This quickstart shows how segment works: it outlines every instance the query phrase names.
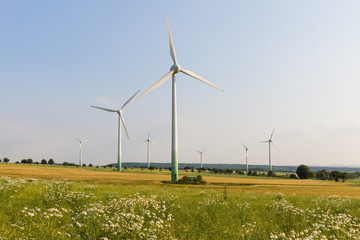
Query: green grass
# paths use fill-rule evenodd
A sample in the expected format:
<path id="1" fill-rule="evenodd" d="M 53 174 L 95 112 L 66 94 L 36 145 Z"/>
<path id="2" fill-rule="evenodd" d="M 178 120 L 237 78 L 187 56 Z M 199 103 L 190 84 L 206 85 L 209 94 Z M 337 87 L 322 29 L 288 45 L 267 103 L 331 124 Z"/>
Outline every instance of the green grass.
<path id="1" fill-rule="evenodd" d="M 313 239 L 360 239 L 360 233 L 359 220 L 360 216 L 360 200 L 353 198 L 322 197 L 260 193 L 247 193 L 234 191 L 228 186 L 223 186 L 216 190 L 202 187 L 163 185 L 153 187 L 79 183 L 56 181 L 41 180 L 29 182 L 23 179 L 0 179 L 0 239 L 187 239 L 267 239 L 276 238 L 280 239 L 313 237 Z"/>

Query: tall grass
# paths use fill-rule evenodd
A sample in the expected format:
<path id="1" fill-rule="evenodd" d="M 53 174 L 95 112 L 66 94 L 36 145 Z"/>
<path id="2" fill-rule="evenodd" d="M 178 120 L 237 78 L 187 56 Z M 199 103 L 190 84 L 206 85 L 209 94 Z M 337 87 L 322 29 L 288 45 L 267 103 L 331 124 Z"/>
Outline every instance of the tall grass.
<path id="1" fill-rule="evenodd" d="M 0 181 L 0 239 L 360 239 L 360 203 L 359 199 L 331 197 L 316 197 L 276 194 L 255 194 L 230 191 L 225 187 L 219 191 L 196 188 L 166 186 L 156 187 L 122 186 L 94 184 L 74 183 L 65 181 L 27 180 L 3 178 Z"/>

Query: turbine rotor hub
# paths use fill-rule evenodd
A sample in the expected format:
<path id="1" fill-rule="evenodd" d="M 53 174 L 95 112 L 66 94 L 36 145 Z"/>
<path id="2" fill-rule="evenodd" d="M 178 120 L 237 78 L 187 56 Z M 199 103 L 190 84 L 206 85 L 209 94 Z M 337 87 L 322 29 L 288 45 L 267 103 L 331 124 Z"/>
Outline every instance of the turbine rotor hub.
<path id="1" fill-rule="evenodd" d="M 174 71 L 174 73 L 178 73 L 181 69 L 181 67 L 177 64 L 173 64 L 175 65 L 171 65 L 173 66 L 169 69 L 172 71 Z"/>

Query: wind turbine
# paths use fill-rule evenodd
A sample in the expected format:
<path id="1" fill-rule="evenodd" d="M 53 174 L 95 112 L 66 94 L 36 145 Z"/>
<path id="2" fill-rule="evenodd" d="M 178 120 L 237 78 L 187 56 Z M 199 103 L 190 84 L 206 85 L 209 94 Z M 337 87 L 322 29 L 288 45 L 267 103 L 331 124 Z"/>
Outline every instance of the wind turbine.
<path id="1" fill-rule="evenodd" d="M 140 90 L 138 90 L 134 95 L 125 102 L 121 108 L 117 110 L 99 107 L 95 106 L 91 106 L 91 107 L 106 111 L 111 112 L 117 113 L 118 115 L 118 154 L 117 158 L 118 162 L 118 171 L 121 171 L 121 122 L 124 128 L 128 139 L 129 139 L 129 137 L 125 121 L 123 117 L 122 112 L 124 109 L 128 104 L 135 96 Z"/>
<path id="2" fill-rule="evenodd" d="M 148 138 L 144 141 L 139 143 L 138 145 L 143 143 L 147 142 L 147 168 L 150 168 L 150 143 L 154 144 L 155 145 L 157 144 L 151 140 L 150 137 L 151 131 L 151 127 L 148 134 Z"/>
<path id="3" fill-rule="evenodd" d="M 200 155 L 200 168 L 203 168 L 203 153 L 206 149 L 207 148 L 203 149 L 202 151 L 195 151 L 198 152 Z"/>
<path id="4" fill-rule="evenodd" d="M 169 43 L 170 49 L 170 54 L 173 61 L 173 65 L 171 67 L 169 72 L 158 81 L 154 84 L 137 98 L 136 101 L 138 100 L 150 92 L 164 83 L 172 76 L 172 142 L 171 149 L 172 147 L 171 154 L 171 181 L 178 181 L 178 153 L 177 120 L 177 114 L 176 91 L 176 74 L 181 72 L 218 89 L 224 91 L 212 83 L 208 81 L 202 77 L 190 71 L 181 68 L 178 64 L 176 57 L 173 41 L 168 20 L 166 15 Z"/>
<path id="5" fill-rule="evenodd" d="M 80 139 L 76 137 L 76 138 L 79 142 L 79 166 L 82 166 L 82 143 L 84 143 L 90 141 L 90 139 L 84 140 L 80 140 Z"/>
<path id="6" fill-rule="evenodd" d="M 248 147 L 247 147 L 241 142 L 244 148 L 245 148 L 246 154 L 246 172 L 248 172 L 248 158 L 247 160 L 248 152 Z"/>
<path id="7" fill-rule="evenodd" d="M 271 143 L 275 148 L 275 149 L 279 151 L 277 147 L 273 142 L 272 139 L 274 131 L 274 128 L 269 139 L 265 141 L 264 141 L 258 143 L 269 143 L 269 171 L 272 171 L 271 154 Z"/>

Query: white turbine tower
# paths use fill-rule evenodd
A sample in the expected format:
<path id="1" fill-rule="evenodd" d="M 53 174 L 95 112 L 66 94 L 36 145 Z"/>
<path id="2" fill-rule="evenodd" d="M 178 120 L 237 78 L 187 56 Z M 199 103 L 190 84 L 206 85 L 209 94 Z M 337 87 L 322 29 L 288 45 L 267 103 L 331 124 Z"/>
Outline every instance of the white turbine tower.
<path id="1" fill-rule="evenodd" d="M 106 111 L 111 112 L 117 113 L 118 115 L 118 154 L 117 158 L 118 166 L 118 171 L 121 171 L 121 122 L 124 128 L 128 139 L 129 139 L 129 137 L 125 121 L 123 117 L 122 112 L 124 109 L 128 104 L 135 96 L 139 91 L 139 89 L 134 95 L 125 102 L 121 108 L 117 110 L 99 107 L 95 106 L 91 106 L 91 107 Z"/>
<path id="2" fill-rule="evenodd" d="M 200 168 L 203 168 L 203 154 L 206 149 L 207 148 L 203 149 L 202 151 L 195 151 L 198 152 L 200 155 Z"/>
<path id="3" fill-rule="evenodd" d="M 177 130 L 177 114 L 176 91 L 176 74 L 181 72 L 190 76 L 222 91 L 224 91 L 212 83 L 208 81 L 202 77 L 190 71 L 181 68 L 178 64 L 176 57 L 173 41 L 168 20 L 166 15 L 168 34 L 170 49 L 170 54 L 172 58 L 173 62 L 169 72 L 138 97 L 136 100 L 138 100 L 145 95 L 150 92 L 164 83 L 172 76 L 172 135 L 171 166 L 171 181 L 178 181 L 178 153 Z"/>
<path id="4" fill-rule="evenodd" d="M 247 147 L 241 142 L 244 148 L 245 148 L 246 154 L 245 153 L 246 159 L 246 172 L 248 172 L 248 147 Z"/>
<path id="5" fill-rule="evenodd" d="M 79 142 L 79 166 L 82 166 L 82 144 L 86 142 L 90 141 L 90 139 L 84 140 L 80 140 L 80 139 L 76 137 L 76 138 Z"/>
<path id="6" fill-rule="evenodd" d="M 144 141 L 139 143 L 138 145 L 143 143 L 147 142 L 147 168 L 150 168 L 150 143 L 154 144 L 155 145 L 157 144 L 151 140 L 150 137 L 151 131 L 151 127 L 148 134 L 148 138 Z"/>
<path id="7" fill-rule="evenodd" d="M 271 154 L 271 143 L 275 148 L 275 149 L 279 151 L 277 147 L 272 140 L 273 135 L 274 131 L 274 128 L 271 134 L 270 139 L 269 139 L 265 141 L 259 142 L 262 143 L 268 143 L 269 145 L 269 171 L 272 171 Z"/>

